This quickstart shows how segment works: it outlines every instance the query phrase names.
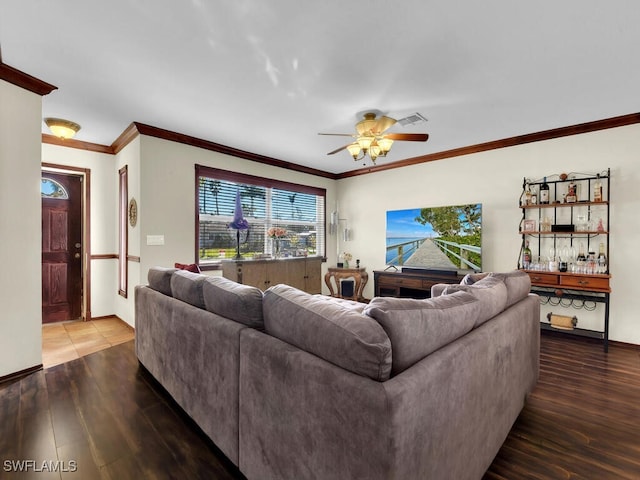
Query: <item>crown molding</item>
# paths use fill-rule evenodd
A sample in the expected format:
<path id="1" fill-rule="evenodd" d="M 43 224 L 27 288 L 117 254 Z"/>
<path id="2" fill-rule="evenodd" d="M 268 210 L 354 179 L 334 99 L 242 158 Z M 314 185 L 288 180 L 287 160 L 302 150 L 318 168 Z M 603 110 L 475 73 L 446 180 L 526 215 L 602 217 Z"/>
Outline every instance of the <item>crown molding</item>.
<path id="1" fill-rule="evenodd" d="M 303 173 L 335 180 L 339 175 L 317 169 L 312 168 L 246 151 L 209 141 L 140 123 L 136 122 L 133 123 L 139 134 L 150 136 L 188 145 L 252 161 Z"/>
<path id="2" fill-rule="evenodd" d="M 42 134 L 42 142 L 72 148 L 77 148 L 102 153 L 117 154 L 140 134 L 184 144 L 244 159 L 334 180 L 342 179 L 410 166 L 449 158 L 558 138 L 625 126 L 640 123 L 640 112 L 610 118 L 542 131 L 429 154 L 389 163 L 364 168 L 337 174 L 295 164 L 216 143 L 137 122 L 132 122 L 110 146 L 95 144 L 72 139 L 62 140 L 52 135 Z"/>
<path id="3" fill-rule="evenodd" d="M 625 126 L 640 123 L 640 112 L 625 115 L 553 129 L 508 138 L 439 152 L 381 165 L 377 165 L 347 172 L 338 175 L 338 179 L 346 178 L 419 164 L 449 158 L 497 149 L 558 138 Z"/>
<path id="4" fill-rule="evenodd" d="M 4 80 L 10 83 L 42 96 L 48 94 L 57 89 L 57 87 L 34 77 L 12 67 L 0 61 L 0 79 Z"/>
<path id="5" fill-rule="evenodd" d="M 81 141 L 73 139 L 62 139 L 54 135 L 48 134 L 42 134 L 42 143 L 61 146 L 71 148 L 79 149 L 101 153 L 114 154 L 113 148 L 110 146 L 102 145 L 94 143 Z"/>

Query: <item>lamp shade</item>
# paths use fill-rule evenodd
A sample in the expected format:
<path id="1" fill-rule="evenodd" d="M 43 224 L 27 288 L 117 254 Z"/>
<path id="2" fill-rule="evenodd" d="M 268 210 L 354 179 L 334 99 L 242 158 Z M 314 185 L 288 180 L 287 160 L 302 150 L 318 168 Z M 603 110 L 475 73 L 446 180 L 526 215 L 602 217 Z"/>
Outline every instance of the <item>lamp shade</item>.
<path id="1" fill-rule="evenodd" d="M 361 149 L 359 144 L 358 143 L 354 143 L 352 144 L 351 144 L 346 147 L 347 149 L 354 159 L 357 159 Z"/>
<path id="2" fill-rule="evenodd" d="M 80 125 L 74 122 L 68 120 L 57 118 L 49 117 L 44 119 L 45 124 L 46 124 L 52 133 L 54 135 L 62 139 L 69 139 L 73 137 L 80 129 Z"/>
<path id="3" fill-rule="evenodd" d="M 371 144 L 374 139 L 374 137 L 368 136 L 361 136 L 357 138 L 357 142 L 362 149 L 366 151 L 367 150 L 368 150 Z"/>
<path id="4" fill-rule="evenodd" d="M 385 137 L 383 137 L 377 142 L 381 150 L 381 155 L 384 156 L 389 152 L 393 143 L 393 140 Z"/>

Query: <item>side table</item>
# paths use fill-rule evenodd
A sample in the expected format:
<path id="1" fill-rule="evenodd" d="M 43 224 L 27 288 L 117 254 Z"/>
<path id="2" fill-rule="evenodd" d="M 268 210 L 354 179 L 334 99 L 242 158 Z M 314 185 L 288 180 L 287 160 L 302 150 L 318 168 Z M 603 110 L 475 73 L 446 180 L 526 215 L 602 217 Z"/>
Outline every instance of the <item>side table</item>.
<path id="1" fill-rule="evenodd" d="M 351 300 L 360 301 L 364 300 L 362 293 L 368 281 L 368 274 L 365 268 L 349 268 L 329 267 L 327 272 L 325 275 L 325 282 L 330 292 L 331 296 L 336 297 L 346 298 Z M 353 297 L 342 297 L 340 294 L 340 279 L 354 278 L 355 284 Z M 331 281 L 332 278 L 337 291 L 334 291 L 334 286 Z"/>

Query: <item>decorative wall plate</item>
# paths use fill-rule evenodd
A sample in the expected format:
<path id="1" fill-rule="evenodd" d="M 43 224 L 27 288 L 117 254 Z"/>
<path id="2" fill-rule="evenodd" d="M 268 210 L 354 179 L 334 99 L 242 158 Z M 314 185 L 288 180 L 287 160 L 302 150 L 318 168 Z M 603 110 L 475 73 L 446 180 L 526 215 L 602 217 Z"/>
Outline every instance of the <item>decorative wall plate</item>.
<path id="1" fill-rule="evenodd" d="M 136 199 L 132 197 L 129 203 L 128 210 L 129 222 L 131 226 L 131 227 L 135 227 L 137 223 L 137 215 L 138 217 L 137 204 Z"/>

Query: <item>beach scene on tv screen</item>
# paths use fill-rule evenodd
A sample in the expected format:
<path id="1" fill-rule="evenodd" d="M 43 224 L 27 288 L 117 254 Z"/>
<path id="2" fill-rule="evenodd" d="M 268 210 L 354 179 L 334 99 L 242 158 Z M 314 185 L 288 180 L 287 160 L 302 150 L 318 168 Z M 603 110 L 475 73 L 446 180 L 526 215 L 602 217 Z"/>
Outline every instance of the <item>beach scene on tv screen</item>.
<path id="1" fill-rule="evenodd" d="M 386 265 L 433 269 L 481 271 L 482 263 L 481 241 L 482 237 L 482 204 L 468 204 L 462 205 L 418 208 L 387 211 L 386 226 Z"/>

